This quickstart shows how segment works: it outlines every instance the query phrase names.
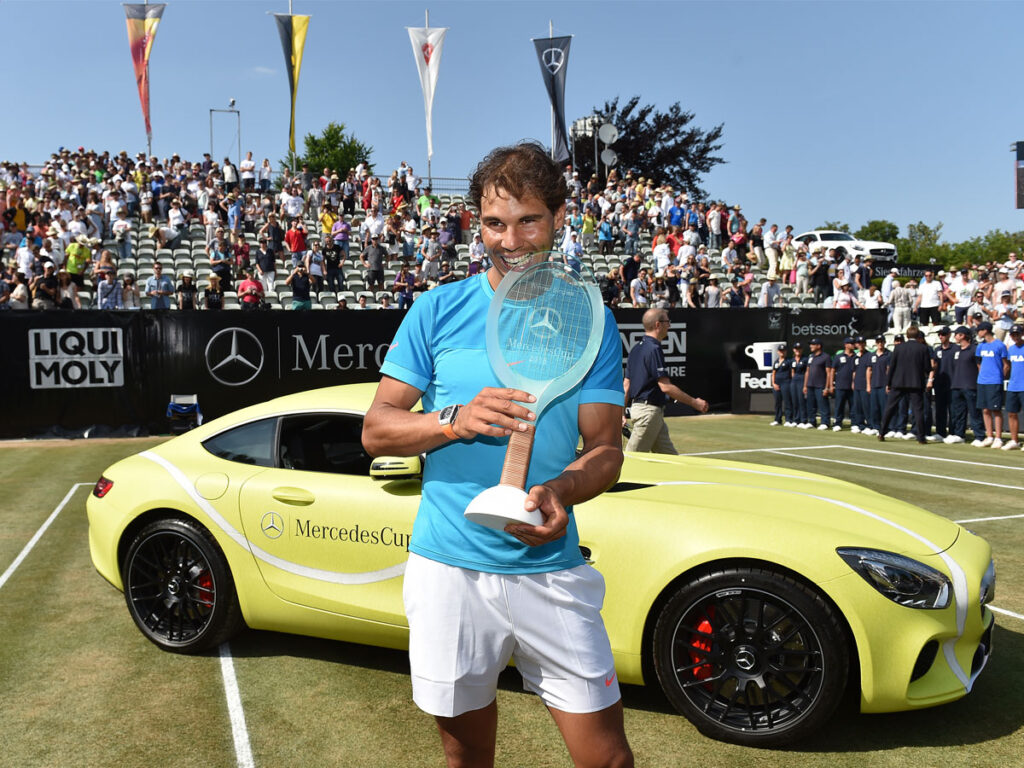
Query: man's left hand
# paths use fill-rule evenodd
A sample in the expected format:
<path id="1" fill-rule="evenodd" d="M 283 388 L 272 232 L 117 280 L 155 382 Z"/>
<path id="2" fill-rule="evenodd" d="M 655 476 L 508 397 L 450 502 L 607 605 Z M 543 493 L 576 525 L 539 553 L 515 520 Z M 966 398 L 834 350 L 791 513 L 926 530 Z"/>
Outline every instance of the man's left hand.
<path id="1" fill-rule="evenodd" d="M 555 491 L 545 485 L 535 485 L 529 491 L 524 507 L 528 512 L 538 508 L 543 518 L 543 522 L 539 527 L 512 523 L 504 529 L 526 545 L 536 546 L 548 543 L 564 536 L 568 523 L 568 514 Z"/>

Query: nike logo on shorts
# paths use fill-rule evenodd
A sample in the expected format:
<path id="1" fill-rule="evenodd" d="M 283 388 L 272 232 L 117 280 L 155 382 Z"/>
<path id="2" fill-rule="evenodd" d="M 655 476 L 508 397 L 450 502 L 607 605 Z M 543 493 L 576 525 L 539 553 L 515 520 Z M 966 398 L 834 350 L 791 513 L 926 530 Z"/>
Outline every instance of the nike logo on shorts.
<path id="1" fill-rule="evenodd" d="M 614 673 L 609 677 L 605 678 L 604 683 L 606 687 L 610 687 L 614 681 L 615 679 L 615 673 Z"/>

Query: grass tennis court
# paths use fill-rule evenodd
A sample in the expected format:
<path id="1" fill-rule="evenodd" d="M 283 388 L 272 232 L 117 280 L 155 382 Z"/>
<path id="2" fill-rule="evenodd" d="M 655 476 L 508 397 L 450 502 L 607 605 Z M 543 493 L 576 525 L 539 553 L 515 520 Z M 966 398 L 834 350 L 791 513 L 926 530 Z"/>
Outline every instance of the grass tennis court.
<path id="1" fill-rule="evenodd" d="M 88 552 L 85 501 L 92 484 L 108 463 L 153 445 L 158 439 L 0 443 L 4 499 L 0 507 L 0 746 L 0 766 L 154 766 L 198 764 L 209 766 L 443 766 L 433 722 L 411 703 L 405 653 L 267 632 L 245 632 L 230 643 L 229 653 L 187 658 L 159 651 L 135 629 L 120 594 L 93 571 Z M 733 452 L 728 458 L 830 474 L 912 502 L 964 524 L 991 542 L 997 563 L 995 652 L 971 695 L 953 705 L 913 713 L 861 716 L 850 706 L 814 739 L 786 752 L 749 750 L 708 740 L 674 712 L 656 689 L 625 686 L 626 724 L 640 766 L 941 766 L 1011 766 L 1020 764 L 1024 748 L 1024 494 L 1024 453 L 874 439 L 856 435 L 767 427 L 768 417 L 715 416 L 672 420 L 671 429 L 678 449 L 685 453 Z M 556 729 L 537 698 L 521 692 L 517 672 L 508 671 L 499 694 L 498 766 L 567 766 L 569 761 Z M 58 507 L 60 511 L 15 567 L 15 562 Z"/>

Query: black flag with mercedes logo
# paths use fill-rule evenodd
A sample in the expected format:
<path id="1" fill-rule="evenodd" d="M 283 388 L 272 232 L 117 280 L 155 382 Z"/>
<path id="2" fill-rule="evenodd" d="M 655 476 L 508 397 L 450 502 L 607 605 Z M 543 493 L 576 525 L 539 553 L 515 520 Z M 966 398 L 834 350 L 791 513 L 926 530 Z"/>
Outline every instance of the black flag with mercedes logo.
<path id="1" fill-rule="evenodd" d="M 554 112 L 553 158 L 558 162 L 566 162 L 570 157 L 566 129 L 564 95 L 571 36 L 533 39 L 541 69 L 542 75 Z"/>

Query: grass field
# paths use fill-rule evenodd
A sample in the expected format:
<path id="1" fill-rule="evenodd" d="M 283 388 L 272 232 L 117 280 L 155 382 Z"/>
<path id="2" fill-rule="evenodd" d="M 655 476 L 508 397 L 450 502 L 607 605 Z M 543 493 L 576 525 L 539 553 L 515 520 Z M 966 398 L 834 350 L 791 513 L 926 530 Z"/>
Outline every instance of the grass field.
<path id="1" fill-rule="evenodd" d="M 132 623 L 120 594 L 94 572 L 88 554 L 85 499 L 101 470 L 117 459 L 153 445 L 158 439 L 0 443 L 0 651 L 0 766 L 443 766 L 433 722 L 411 704 L 406 654 L 294 636 L 246 630 L 219 653 L 189 658 L 162 652 L 145 640 Z M 862 716 L 849 706 L 817 737 L 785 752 L 744 749 L 708 740 L 674 712 L 655 689 L 624 686 L 627 730 L 640 766 L 943 766 L 1017 766 L 1024 756 L 1024 454 L 900 441 L 884 443 L 851 434 L 770 428 L 765 417 L 711 416 L 674 420 L 671 427 L 676 446 L 684 453 L 733 452 L 730 458 L 830 474 L 905 499 L 964 524 L 990 541 L 998 563 L 996 652 L 971 695 L 953 705 L 912 713 Z M 556 729 L 538 700 L 520 691 L 517 672 L 507 671 L 499 695 L 499 766 L 569 766 L 569 761 Z M 50 517 L 52 522 L 25 551 Z"/>

